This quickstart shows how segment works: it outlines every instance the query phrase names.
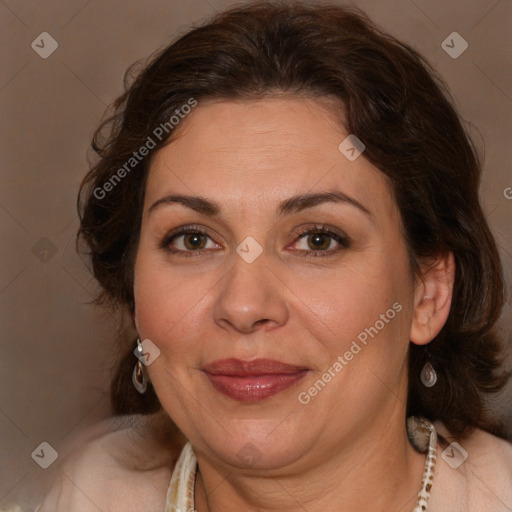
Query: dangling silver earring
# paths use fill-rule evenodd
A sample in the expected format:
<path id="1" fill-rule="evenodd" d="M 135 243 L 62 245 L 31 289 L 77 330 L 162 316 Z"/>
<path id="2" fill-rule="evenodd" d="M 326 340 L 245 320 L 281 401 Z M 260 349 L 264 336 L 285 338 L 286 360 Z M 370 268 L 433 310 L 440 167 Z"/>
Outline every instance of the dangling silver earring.
<path id="1" fill-rule="evenodd" d="M 428 388 L 432 387 L 436 384 L 437 380 L 437 374 L 433 366 L 430 361 L 430 355 L 426 349 L 428 356 L 428 360 L 423 367 L 420 374 L 420 378 L 424 386 L 428 387 Z"/>
<path id="2" fill-rule="evenodd" d="M 148 383 L 148 376 L 143 364 L 139 359 L 134 367 L 132 374 L 132 382 L 135 388 L 140 394 L 144 394 L 146 392 Z M 138 337 L 136 341 L 137 345 L 137 350 L 142 354 L 142 345 Z"/>

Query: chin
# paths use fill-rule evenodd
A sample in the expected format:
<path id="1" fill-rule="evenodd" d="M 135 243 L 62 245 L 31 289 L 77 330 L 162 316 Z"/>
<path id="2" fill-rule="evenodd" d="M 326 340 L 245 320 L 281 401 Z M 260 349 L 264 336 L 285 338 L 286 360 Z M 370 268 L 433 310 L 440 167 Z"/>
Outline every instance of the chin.
<path id="1" fill-rule="evenodd" d="M 214 453 L 216 457 L 239 469 L 254 469 L 269 470 L 283 467 L 292 464 L 311 448 L 314 443 L 312 438 L 309 449 L 302 427 L 302 433 L 298 424 L 294 429 L 291 424 L 277 426 L 281 423 L 282 419 L 261 421 L 255 420 L 246 420 L 238 422 L 238 426 L 231 423 L 229 434 L 225 433 L 214 437 L 205 436 L 201 441 L 201 445 L 206 445 L 208 450 Z M 209 430 L 203 429 L 204 432 Z"/>

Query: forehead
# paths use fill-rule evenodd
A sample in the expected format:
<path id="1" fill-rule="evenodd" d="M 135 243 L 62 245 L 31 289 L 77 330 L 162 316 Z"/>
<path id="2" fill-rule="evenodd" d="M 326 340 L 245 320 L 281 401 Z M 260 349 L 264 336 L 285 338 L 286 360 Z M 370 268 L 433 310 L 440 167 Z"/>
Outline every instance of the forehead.
<path id="1" fill-rule="evenodd" d="M 312 99 L 293 98 L 272 98 L 249 101 L 219 101 L 209 100 L 201 103 L 177 125 L 177 132 L 170 145 L 159 151 L 156 160 L 160 159 L 171 152 L 176 162 L 183 160 L 176 154 L 184 150 L 188 160 L 200 162 L 206 158 L 205 152 L 217 159 L 237 157 L 250 162 L 255 169 L 259 164 L 284 163 L 288 157 L 304 159 L 320 150 L 325 155 L 327 149 L 335 144 L 343 130 L 335 116 L 329 112 L 327 104 Z"/>
<path id="2" fill-rule="evenodd" d="M 154 156 L 149 173 L 146 194 L 146 205 L 155 201 L 162 195 L 172 192 L 205 196 L 227 206 L 231 202 L 253 202 L 255 207 L 261 207 L 263 203 L 279 202 L 295 194 L 336 188 L 364 202 L 379 205 L 392 214 L 393 207 L 390 188 L 384 174 L 362 156 L 351 162 L 340 150 L 340 145 L 348 136 L 333 105 L 327 102 L 301 98 L 273 98 L 251 101 L 211 101 L 199 104 L 181 123 L 174 139 Z"/>

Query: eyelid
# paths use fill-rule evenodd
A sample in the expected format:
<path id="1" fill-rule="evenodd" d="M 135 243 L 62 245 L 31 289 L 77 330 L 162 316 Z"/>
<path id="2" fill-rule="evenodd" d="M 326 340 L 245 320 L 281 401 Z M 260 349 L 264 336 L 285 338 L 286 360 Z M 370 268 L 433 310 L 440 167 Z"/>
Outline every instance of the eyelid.
<path id="1" fill-rule="evenodd" d="M 215 241 L 213 236 L 209 229 L 203 226 L 191 224 L 191 225 L 180 226 L 174 229 L 169 233 L 164 236 L 159 244 L 159 248 L 163 250 L 174 254 L 189 255 L 196 255 L 212 251 L 212 249 L 204 249 L 193 251 L 187 251 L 176 249 L 170 249 L 170 245 L 176 238 L 190 234 L 194 234 L 194 233 L 206 236 L 217 245 L 221 245 Z"/>
<path id="2" fill-rule="evenodd" d="M 218 246 L 219 244 L 214 238 L 209 229 L 203 226 L 193 224 L 179 227 L 174 229 L 169 234 L 165 235 L 159 245 L 160 248 L 174 254 L 189 256 L 199 255 L 213 251 L 213 249 L 188 250 L 170 249 L 169 247 L 171 242 L 181 236 L 195 233 L 206 236 Z M 325 224 L 311 224 L 298 229 L 293 235 L 294 239 L 291 245 L 295 244 L 306 235 L 310 234 L 321 233 L 326 235 L 335 241 L 343 248 L 348 248 L 351 243 L 350 237 L 340 230 L 335 228 L 326 227 Z M 306 256 L 318 255 L 325 256 L 338 252 L 342 249 L 338 248 L 327 250 L 295 250 L 294 252 L 301 253 Z"/>
<path id="3" fill-rule="evenodd" d="M 318 233 L 324 234 L 336 242 L 340 247 L 328 250 L 295 250 L 300 254 L 306 257 L 329 256 L 338 253 L 341 249 L 346 249 L 351 246 L 352 242 L 351 238 L 344 232 L 336 228 L 325 227 L 325 224 L 316 224 L 304 227 L 295 234 L 296 238 L 292 245 L 296 244 L 300 240 L 306 235 Z"/>
<path id="4" fill-rule="evenodd" d="M 348 235 L 343 231 L 337 228 L 326 226 L 324 223 L 320 224 L 315 224 L 308 225 L 298 229 L 295 235 L 300 237 L 308 233 L 313 233 L 318 232 L 335 235 L 341 238 L 345 239 L 349 239 Z"/>

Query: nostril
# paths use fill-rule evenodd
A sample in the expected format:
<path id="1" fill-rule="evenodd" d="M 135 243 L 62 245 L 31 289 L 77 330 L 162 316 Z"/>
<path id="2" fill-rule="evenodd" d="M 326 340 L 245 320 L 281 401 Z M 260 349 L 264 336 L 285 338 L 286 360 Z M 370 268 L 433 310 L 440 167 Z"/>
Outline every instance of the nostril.
<path id="1" fill-rule="evenodd" d="M 259 320 L 255 322 L 255 325 L 262 323 L 265 323 L 271 321 L 268 319 L 261 319 L 263 320 Z"/>

